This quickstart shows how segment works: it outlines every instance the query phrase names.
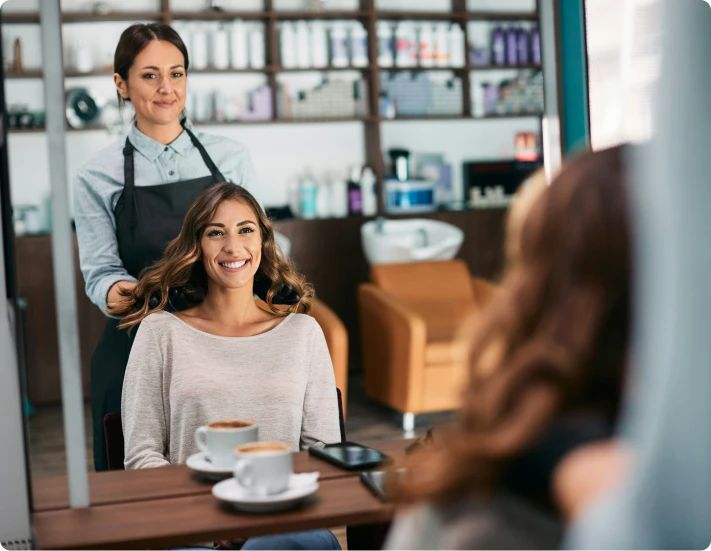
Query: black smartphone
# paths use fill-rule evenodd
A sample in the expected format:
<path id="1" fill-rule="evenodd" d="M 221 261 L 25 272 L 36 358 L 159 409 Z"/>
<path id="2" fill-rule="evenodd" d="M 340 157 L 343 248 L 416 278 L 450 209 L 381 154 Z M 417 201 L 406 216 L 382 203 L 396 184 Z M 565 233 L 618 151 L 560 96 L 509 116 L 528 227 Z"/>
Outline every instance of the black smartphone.
<path id="1" fill-rule="evenodd" d="M 363 470 L 379 466 L 389 460 L 388 456 L 378 450 L 356 443 L 347 441 L 339 443 L 326 445 L 321 449 L 309 448 L 309 453 L 340 468 L 347 470 Z"/>
<path id="2" fill-rule="evenodd" d="M 382 501 L 388 501 L 384 489 L 385 475 L 385 471 L 367 471 L 360 473 L 360 478 L 362 483 L 377 497 Z"/>

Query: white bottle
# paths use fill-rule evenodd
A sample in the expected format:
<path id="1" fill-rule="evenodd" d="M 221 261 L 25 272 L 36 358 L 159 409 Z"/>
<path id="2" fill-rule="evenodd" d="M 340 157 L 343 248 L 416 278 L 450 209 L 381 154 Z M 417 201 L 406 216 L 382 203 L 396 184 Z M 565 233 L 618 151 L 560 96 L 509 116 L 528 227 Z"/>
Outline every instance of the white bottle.
<path id="1" fill-rule="evenodd" d="M 465 54 L 464 33 L 460 25 L 456 23 L 451 25 L 449 36 L 450 40 L 449 46 L 450 62 L 450 66 L 455 67 L 463 67 L 465 64 Z"/>
<path id="2" fill-rule="evenodd" d="M 250 67 L 256 69 L 260 69 L 264 67 L 265 63 L 265 49 L 264 30 L 261 23 L 250 31 L 249 50 Z"/>
<path id="3" fill-rule="evenodd" d="M 377 213 L 377 203 L 376 180 L 375 176 L 371 168 L 366 166 L 363 170 L 361 178 L 362 208 L 364 216 L 375 216 Z"/>
<path id="4" fill-rule="evenodd" d="M 321 182 L 318 187 L 316 198 L 316 213 L 319 218 L 327 218 L 331 216 L 331 190 L 329 185 L 325 182 Z"/>
<path id="5" fill-rule="evenodd" d="M 434 35 L 432 27 L 428 22 L 421 25 L 419 32 L 419 62 L 421 67 L 431 67 L 435 66 L 435 46 Z"/>
<path id="6" fill-rule="evenodd" d="M 312 66 L 312 62 L 310 38 L 308 23 L 304 19 L 296 22 L 295 28 L 296 32 L 296 36 L 297 66 L 300 68 L 309 68 Z"/>
<path id="7" fill-rule="evenodd" d="M 368 48 L 367 43 L 368 36 L 366 31 L 362 24 L 356 21 L 351 28 L 351 46 L 352 66 L 357 67 L 366 67 L 368 64 Z"/>
<path id="8" fill-rule="evenodd" d="M 212 67 L 219 70 L 223 70 L 229 68 L 230 61 L 229 58 L 229 36 L 227 30 L 223 25 L 219 25 L 215 32 L 211 35 L 212 41 L 211 55 L 212 63 Z"/>
<path id="9" fill-rule="evenodd" d="M 325 27 L 322 21 L 316 20 L 311 23 L 311 50 L 313 67 L 319 68 L 328 67 L 328 39 Z"/>
<path id="10" fill-rule="evenodd" d="M 346 217 L 348 214 L 348 191 L 346 178 L 341 174 L 336 174 L 331 178 L 330 187 L 331 211 L 331 216 L 338 217 Z"/>
<path id="11" fill-rule="evenodd" d="M 91 72 L 94 68 L 94 62 L 93 51 L 90 45 L 83 41 L 79 41 L 74 46 L 74 66 L 75 70 L 81 73 L 86 73 Z"/>
<path id="12" fill-rule="evenodd" d="M 437 25 L 435 33 L 435 55 L 436 65 L 442 67 L 447 67 L 450 61 L 449 56 L 449 35 L 447 25 L 446 23 L 441 23 Z"/>
<path id="13" fill-rule="evenodd" d="M 203 26 L 201 25 L 196 27 L 192 35 L 192 44 L 193 50 L 191 56 L 191 68 L 198 70 L 206 69 L 208 66 L 208 43 L 207 34 Z"/>
<path id="14" fill-rule="evenodd" d="M 379 20 L 377 29 L 378 45 L 378 65 L 381 67 L 392 67 L 394 60 L 393 35 L 393 29 L 389 22 Z"/>
<path id="15" fill-rule="evenodd" d="M 331 66 L 340 68 L 347 67 L 349 63 L 348 46 L 347 42 L 348 38 L 344 22 L 340 21 L 335 21 L 331 29 Z"/>
<path id="16" fill-rule="evenodd" d="M 395 62 L 398 67 L 408 67 L 412 65 L 411 58 L 412 57 L 411 50 L 412 46 L 410 43 L 410 34 L 408 30 L 408 24 L 405 22 L 401 22 L 396 26 L 395 37 L 396 51 Z"/>
<path id="17" fill-rule="evenodd" d="M 232 24 L 230 47 L 231 51 L 230 59 L 232 68 L 237 69 L 246 69 L 248 66 L 248 37 L 244 22 L 241 20 L 235 20 Z"/>
<path id="18" fill-rule="evenodd" d="M 294 28 L 291 22 L 287 21 L 281 24 L 280 31 L 280 54 L 281 66 L 288 69 L 297 67 L 296 50 L 296 44 Z"/>

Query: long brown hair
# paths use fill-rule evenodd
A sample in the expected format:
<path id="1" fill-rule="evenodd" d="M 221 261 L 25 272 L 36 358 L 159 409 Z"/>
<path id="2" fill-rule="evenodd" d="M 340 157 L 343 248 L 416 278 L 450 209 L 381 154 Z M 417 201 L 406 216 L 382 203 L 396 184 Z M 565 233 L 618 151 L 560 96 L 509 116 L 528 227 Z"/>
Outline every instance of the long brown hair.
<path id="1" fill-rule="evenodd" d="M 436 502 L 475 492 L 493 492 L 506 466 L 526 451 L 558 417 L 572 412 L 594 412 L 612 423 L 618 413 L 630 326 L 630 241 L 624 171 L 624 146 L 601 152 L 586 153 L 572 160 L 546 189 L 540 191 L 516 228 L 515 258 L 510 259 L 499 290 L 480 320 L 471 351 L 470 378 L 457 424 L 442 434 L 441 445 L 416 459 L 410 474 L 398 490 L 404 500 L 427 498 Z"/>
<path id="2" fill-rule="evenodd" d="M 262 241 L 262 254 L 260 264 L 255 275 L 255 281 L 268 282 L 269 286 L 265 301 L 271 312 L 281 316 L 300 310 L 306 313 L 310 311 L 313 288 L 296 269 L 291 261 L 282 254 L 275 241 L 272 224 L 254 197 L 243 187 L 228 182 L 212 185 L 196 197 L 186 215 L 180 234 L 168 244 L 161 259 L 143 271 L 135 288 L 125 293 L 126 300 L 121 302 L 119 307 L 110 310 L 111 315 L 124 316 L 119 328 L 132 328 L 153 312 L 165 309 L 171 299 L 171 292 L 179 291 L 188 303 L 199 303 L 206 295 L 208 279 L 202 261 L 201 241 L 205 228 L 212 219 L 221 203 L 232 200 L 242 202 L 251 208 L 257 218 Z M 275 296 L 285 285 L 290 286 L 300 299 L 287 309 L 276 307 L 273 302 Z"/>

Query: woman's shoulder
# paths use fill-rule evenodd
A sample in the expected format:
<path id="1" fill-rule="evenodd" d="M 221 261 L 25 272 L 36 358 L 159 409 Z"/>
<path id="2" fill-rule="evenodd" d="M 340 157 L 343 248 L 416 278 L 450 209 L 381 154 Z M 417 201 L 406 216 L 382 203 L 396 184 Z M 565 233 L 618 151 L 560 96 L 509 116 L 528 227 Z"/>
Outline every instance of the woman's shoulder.
<path id="1" fill-rule="evenodd" d="M 118 174 L 123 180 L 123 163 L 124 159 L 123 150 L 123 143 L 117 139 L 114 142 L 98 151 L 86 160 L 80 167 L 78 174 L 86 177 L 109 176 L 113 178 Z"/>
<path id="2" fill-rule="evenodd" d="M 385 549 L 515 549 L 529 546 L 539 549 L 553 549 L 559 547 L 563 532 L 563 526 L 557 518 L 516 497 L 500 494 L 491 499 L 470 496 L 444 505 L 421 503 L 399 513 L 386 543 Z"/>
<path id="3" fill-rule="evenodd" d="M 139 326 L 139 331 L 141 331 L 144 327 L 151 330 L 156 336 L 158 338 L 166 334 L 166 332 L 174 331 L 180 325 L 174 323 L 175 316 L 167 311 L 159 310 L 148 315 L 142 320 Z"/>
<path id="4" fill-rule="evenodd" d="M 248 148 L 243 143 L 223 135 L 219 135 L 198 131 L 195 134 L 201 144 L 207 147 L 219 145 L 231 154 L 248 154 Z"/>
<path id="5" fill-rule="evenodd" d="M 317 332 L 322 333 L 321 329 L 319 325 L 313 317 L 309 315 L 300 313 L 293 313 L 289 315 L 291 318 L 290 322 L 292 326 L 301 330 L 308 332 Z"/>

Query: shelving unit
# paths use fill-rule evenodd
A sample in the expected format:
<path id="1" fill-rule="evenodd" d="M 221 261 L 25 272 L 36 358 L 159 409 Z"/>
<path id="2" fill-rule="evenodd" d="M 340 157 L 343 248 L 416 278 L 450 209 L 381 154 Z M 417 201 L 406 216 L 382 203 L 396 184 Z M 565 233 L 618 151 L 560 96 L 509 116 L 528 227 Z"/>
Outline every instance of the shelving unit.
<path id="1" fill-rule="evenodd" d="M 540 70 L 540 66 L 531 64 L 512 66 L 475 66 L 470 63 L 469 48 L 468 23 L 474 21 L 538 21 L 538 8 L 533 12 L 467 12 L 465 0 L 451 0 L 451 10 L 447 12 L 405 12 L 375 9 L 375 0 L 360 0 L 359 11 L 277 11 L 273 9 L 273 0 L 264 0 L 264 9 L 260 11 L 241 12 L 205 11 L 195 12 L 171 11 L 170 0 L 161 0 L 161 11 L 133 12 L 116 12 L 104 15 L 88 13 L 63 13 L 62 24 L 98 22 L 162 21 L 168 23 L 183 21 L 228 21 L 239 19 L 265 23 L 266 66 L 260 69 L 190 70 L 188 74 L 264 74 L 272 91 L 273 112 L 277 114 L 277 75 L 283 73 L 351 71 L 360 73 L 368 85 L 368 101 L 370 112 L 369 116 L 328 119 L 283 119 L 264 121 L 243 121 L 202 123 L 206 125 L 222 125 L 314 123 L 355 121 L 365 124 L 365 161 L 374 169 L 380 191 L 385 174 L 381 144 L 381 124 L 393 121 L 441 121 L 459 120 L 473 124 L 480 120 L 539 117 L 536 113 L 505 114 L 480 117 L 473 116 L 471 88 L 473 72 L 499 70 Z M 369 65 L 365 67 L 293 69 L 279 67 L 278 25 L 280 21 L 309 20 L 337 20 L 360 20 L 368 34 Z M 377 51 L 377 23 L 382 20 L 391 21 L 409 20 L 458 23 L 463 28 L 466 54 L 464 67 L 379 67 Z M 462 115 L 402 116 L 391 119 L 381 117 L 379 112 L 380 72 L 393 72 L 452 71 L 462 82 Z M 40 23 L 37 13 L 3 13 L 0 18 L 3 24 Z M 110 77 L 111 71 L 107 69 L 83 73 L 71 70 L 65 71 L 65 78 L 90 77 Z M 6 78 L 15 79 L 42 78 L 42 71 L 32 70 L 17 74 L 7 74 Z M 14 130 L 10 132 L 41 132 L 41 129 Z M 382 202 L 382 192 L 378 196 Z"/>

